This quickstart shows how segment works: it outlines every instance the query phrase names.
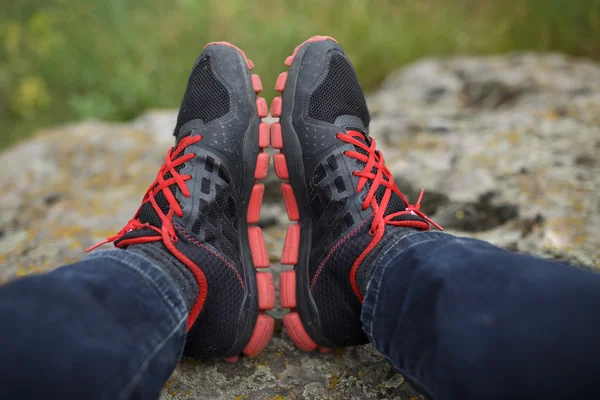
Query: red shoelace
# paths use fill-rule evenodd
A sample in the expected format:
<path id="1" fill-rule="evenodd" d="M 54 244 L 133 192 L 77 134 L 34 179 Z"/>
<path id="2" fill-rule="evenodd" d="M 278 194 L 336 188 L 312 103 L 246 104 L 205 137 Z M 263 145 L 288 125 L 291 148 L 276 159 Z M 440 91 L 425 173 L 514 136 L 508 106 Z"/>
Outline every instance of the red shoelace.
<path id="1" fill-rule="evenodd" d="M 175 215 L 182 217 L 183 213 L 179 203 L 171 191 L 169 187 L 176 184 L 184 196 L 191 197 L 186 181 L 192 179 L 191 175 L 180 175 L 176 168 L 193 159 L 196 155 L 192 153 L 179 156 L 187 147 L 202 140 L 202 136 L 187 136 L 180 141 L 177 146 L 170 149 L 167 154 L 163 165 L 157 175 L 156 179 L 143 198 L 142 206 L 149 201 L 162 222 L 161 228 L 145 223 L 141 223 L 138 218 L 141 207 L 136 214 L 119 233 L 87 249 L 88 252 L 100 246 L 120 239 L 130 231 L 144 228 L 148 228 L 159 234 L 157 235 L 138 237 L 120 241 L 116 247 L 124 247 L 129 245 L 162 241 L 169 251 L 191 271 L 198 285 L 198 297 L 188 314 L 187 329 L 189 331 L 200 313 L 205 302 L 208 291 L 208 284 L 203 271 L 174 245 L 178 240 L 172 221 Z M 162 192 L 169 204 L 169 209 L 166 215 L 162 210 L 154 197 Z M 165 179 L 168 174 L 172 175 Z"/>
<path id="2" fill-rule="evenodd" d="M 114 236 L 110 237 L 99 243 L 90 247 L 86 251 L 91 251 L 105 244 L 113 242 L 120 239 L 126 234 L 131 231 L 143 228 L 148 228 L 158 233 L 159 236 L 152 236 L 135 238 L 121 242 L 118 247 L 136 244 L 154 242 L 162 240 L 176 242 L 177 236 L 172 224 L 172 220 L 175 215 L 182 218 L 183 214 L 181 207 L 169 187 L 174 184 L 178 186 L 184 196 L 189 197 L 190 193 L 186 183 L 188 180 L 192 179 L 191 175 L 180 175 L 177 170 L 178 167 L 194 158 L 195 154 L 191 153 L 179 156 L 187 147 L 202 140 L 202 136 L 187 136 L 180 141 L 177 146 L 170 149 L 167 154 L 164 163 L 160 169 L 155 180 L 146 193 L 142 201 L 142 206 L 149 201 L 162 222 L 162 229 L 146 223 L 141 223 L 138 218 L 139 210 L 136 213 L 135 217 L 128 222 L 125 227 Z M 157 203 L 155 197 L 161 191 L 169 203 L 169 210 L 166 215 Z M 170 173 L 171 177 L 164 179 Z"/>
<path id="3" fill-rule="evenodd" d="M 337 134 L 338 139 L 353 145 L 363 150 L 366 154 L 356 151 L 345 151 L 345 155 L 366 164 L 362 171 L 354 171 L 353 175 L 359 177 L 357 191 L 362 191 L 367 183 L 371 181 L 371 186 L 362 205 L 362 210 L 372 207 L 374 214 L 369 233 L 374 238 L 353 264 L 350 275 L 351 284 L 360 301 L 364 300 L 356 281 L 356 274 L 360 265 L 364 259 L 383 237 L 385 225 L 411 227 L 423 230 L 429 230 L 429 223 L 441 231 L 443 228 L 419 210 L 424 192 L 422 188 L 419 198 L 415 204 L 410 204 L 406 198 L 397 187 L 389 170 L 385 165 L 383 156 L 376 148 L 376 143 L 374 139 L 370 138 L 370 146 L 366 142 L 365 134 L 351 130 L 346 133 Z M 398 194 L 406 206 L 405 210 L 395 212 L 385 215 L 392 193 Z M 403 215 L 415 215 L 426 221 L 402 220 L 396 220 L 396 218 Z M 386 188 L 383 196 L 379 203 L 376 197 L 377 190 L 382 185 Z"/>

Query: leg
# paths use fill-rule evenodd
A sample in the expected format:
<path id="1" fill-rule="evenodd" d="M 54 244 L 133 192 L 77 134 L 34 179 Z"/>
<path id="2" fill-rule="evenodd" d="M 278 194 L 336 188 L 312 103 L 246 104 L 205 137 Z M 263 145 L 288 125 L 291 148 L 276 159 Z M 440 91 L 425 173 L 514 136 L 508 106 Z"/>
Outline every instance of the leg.
<path id="1" fill-rule="evenodd" d="M 365 329 L 377 349 L 385 355 L 394 366 L 419 383 L 436 399 L 595 398 L 600 394 L 595 378 L 600 372 L 600 338 L 595 328 L 600 312 L 600 275 L 527 255 L 512 253 L 481 241 L 428 232 L 405 236 L 383 254 L 370 280 L 362 314 Z"/>
<path id="2" fill-rule="evenodd" d="M 180 358 L 185 342 L 187 311 L 184 301 L 178 290 L 165 272 L 142 256 L 128 251 L 119 250 L 96 253 L 73 265 L 63 267 L 46 274 L 20 279 L 0 287 L 0 355 L 0 374 L 2 378 L 2 397 L 36 399 L 41 398 L 84 399 L 156 399 Z"/>

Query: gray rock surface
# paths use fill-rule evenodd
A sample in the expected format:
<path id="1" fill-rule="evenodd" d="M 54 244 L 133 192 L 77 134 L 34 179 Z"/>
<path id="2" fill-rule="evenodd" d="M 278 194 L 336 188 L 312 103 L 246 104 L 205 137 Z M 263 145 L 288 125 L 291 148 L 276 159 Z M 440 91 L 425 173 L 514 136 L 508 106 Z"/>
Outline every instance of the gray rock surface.
<path id="1" fill-rule="evenodd" d="M 414 202 L 421 187 L 426 188 L 422 209 L 453 233 L 480 238 L 504 247 L 600 269 L 600 66 L 592 62 L 558 55 L 515 54 L 501 57 L 435 59 L 420 61 L 392 75 L 368 98 L 373 118 L 371 131 L 402 191 Z M 41 272 L 80 259 L 84 248 L 116 232 L 133 215 L 146 188 L 152 182 L 170 142 L 176 111 L 150 111 L 131 123 L 82 122 L 48 130 L 0 154 L 1 175 L 0 210 L 0 283 L 19 276 Z M 337 351 L 327 355 L 302 353 L 293 346 L 281 328 L 282 309 L 272 311 L 278 322 L 274 339 L 263 354 L 253 359 L 244 357 L 235 365 L 217 361 L 201 364 L 193 360 L 183 360 L 161 394 L 161 399 L 421 399 L 400 374 L 394 372 L 369 346 Z M 288 222 L 275 176 L 268 177 L 262 223 L 275 277 L 284 269 L 277 263 Z"/>

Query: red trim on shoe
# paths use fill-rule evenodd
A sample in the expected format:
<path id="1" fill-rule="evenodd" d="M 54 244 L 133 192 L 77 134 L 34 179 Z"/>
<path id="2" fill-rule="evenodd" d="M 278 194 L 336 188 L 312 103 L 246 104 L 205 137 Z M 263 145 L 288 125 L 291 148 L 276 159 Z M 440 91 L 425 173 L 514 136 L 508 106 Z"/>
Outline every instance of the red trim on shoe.
<path id="1" fill-rule="evenodd" d="M 367 218 L 358 226 L 352 231 L 343 238 L 338 241 L 331 249 L 327 255 L 320 264 L 315 273 L 311 281 L 310 287 L 310 291 L 312 291 L 325 265 L 331 257 L 336 250 L 350 238 L 356 234 L 370 219 Z"/>
<path id="2" fill-rule="evenodd" d="M 208 284 L 204 273 L 198 266 L 177 249 L 172 240 L 168 235 L 167 229 L 165 229 L 163 224 L 163 241 L 169 251 L 191 271 L 195 278 L 198 285 L 198 296 L 195 303 L 190 310 L 188 316 L 186 331 L 190 330 L 200 313 L 205 302 L 208 292 Z"/>
<path id="3" fill-rule="evenodd" d="M 198 241 L 185 232 L 183 228 L 178 225 L 173 226 L 188 240 L 193 244 L 204 249 L 208 251 L 213 255 L 224 263 L 231 270 L 235 273 L 242 288 L 245 292 L 246 288 L 243 279 L 239 272 L 231 262 L 229 261 L 222 255 L 211 248 Z"/>
<path id="4" fill-rule="evenodd" d="M 297 46 L 294 50 L 293 54 L 290 56 L 286 58 L 285 63 L 288 67 L 290 67 L 299 50 L 301 49 L 304 44 L 308 43 L 319 42 L 323 41 L 330 40 L 336 43 L 338 43 L 338 41 L 332 37 L 328 36 L 316 35 L 311 37 Z"/>
<path id="5" fill-rule="evenodd" d="M 430 230 L 430 224 L 440 230 L 444 229 L 419 210 L 424 191 L 422 188 L 418 201 L 414 204 L 410 204 L 406 198 L 397 187 L 389 170 L 385 165 L 383 155 L 376 148 L 376 143 L 374 139 L 368 138 L 361 132 L 350 130 L 345 133 L 338 133 L 337 138 L 342 141 L 353 145 L 363 150 L 366 154 L 355 151 L 345 151 L 345 155 L 365 163 L 364 171 L 355 171 L 351 174 L 360 178 L 356 190 L 361 192 L 367 183 L 371 181 L 371 186 L 361 208 L 365 211 L 369 206 L 373 209 L 374 215 L 369 233 L 374 238 L 354 262 L 350 272 L 350 283 L 356 295 L 362 303 L 364 299 L 356 280 L 356 276 L 359 266 L 366 257 L 376 246 L 384 235 L 386 225 L 407 227 L 411 227 L 423 230 Z M 405 210 L 385 215 L 386 210 L 391 197 L 392 192 L 398 195 L 405 204 Z M 394 220 L 401 215 L 416 215 L 427 221 Z M 375 196 L 378 189 L 382 184 L 386 189 L 380 204 Z M 376 172 L 372 173 L 374 168 Z"/>
<path id="6" fill-rule="evenodd" d="M 248 69 L 251 70 L 254 68 L 254 64 L 252 60 L 248 59 L 246 53 L 242 50 L 236 46 L 228 42 L 224 41 L 218 41 L 214 42 L 210 42 L 203 47 L 206 48 L 212 45 L 219 45 L 229 47 L 237 50 L 242 56 L 246 62 Z"/>

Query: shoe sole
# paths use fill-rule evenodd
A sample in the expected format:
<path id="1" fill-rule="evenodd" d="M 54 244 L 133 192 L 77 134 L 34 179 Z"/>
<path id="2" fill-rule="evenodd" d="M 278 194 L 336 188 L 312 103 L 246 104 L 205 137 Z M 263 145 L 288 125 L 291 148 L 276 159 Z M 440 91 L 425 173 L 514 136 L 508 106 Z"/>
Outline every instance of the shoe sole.
<path id="1" fill-rule="evenodd" d="M 274 326 L 274 319 L 265 313 L 274 308 L 276 299 L 274 281 L 271 272 L 257 272 L 257 269 L 269 268 L 270 264 L 261 228 L 256 225 L 259 221 L 265 185 L 257 181 L 265 179 L 269 170 L 270 155 L 263 150 L 270 147 L 270 125 L 261 120 L 269 115 L 267 101 L 258 95 L 264 90 L 259 76 L 251 73 L 254 64 L 241 49 L 227 42 L 213 42 L 204 46 L 223 46 L 234 49 L 238 52 L 246 66 L 246 78 L 247 92 L 255 94 L 256 123 L 259 127 L 249 131 L 243 145 L 247 148 L 246 139 L 254 140 L 259 150 L 256 159 L 244 159 L 244 166 L 253 171 L 253 176 L 244 176 L 245 180 L 253 182 L 249 185 L 242 185 L 243 190 L 242 199 L 248 199 L 247 217 L 245 223 L 241 224 L 242 228 L 247 228 L 247 238 L 242 235 L 241 240 L 242 244 L 246 244 L 251 254 L 252 264 L 244 263 L 244 272 L 248 287 L 248 297 L 240 312 L 240 331 L 237 339 L 225 358 L 226 362 L 237 362 L 241 354 L 253 357 L 259 354 L 267 345 L 272 337 Z M 248 305 L 248 299 L 253 303 Z M 252 188 L 244 190 L 248 186 Z"/>
<path id="2" fill-rule="evenodd" d="M 290 309 L 290 313 L 283 317 L 283 324 L 292 341 L 301 349 L 309 352 L 317 349 L 322 353 L 329 353 L 335 345 L 324 336 L 319 327 L 318 311 L 309 289 L 310 284 L 308 262 L 307 258 L 299 263 L 299 249 L 302 243 L 303 251 L 308 251 L 310 244 L 310 210 L 306 207 L 299 207 L 293 186 L 300 188 L 304 187 L 304 168 L 300 157 L 294 156 L 295 161 L 291 165 L 296 175 L 300 175 L 294 181 L 299 183 L 295 185 L 290 181 L 290 169 L 289 160 L 293 155 L 301 154 L 298 138 L 292 124 L 292 113 L 298 69 L 296 65 L 300 63 L 307 44 L 330 40 L 337 43 L 335 39 L 325 36 L 314 36 L 296 47 L 293 54 L 284 61 L 289 70 L 280 74 L 276 82 L 275 90 L 283 95 L 274 98 L 271 105 L 271 115 L 281 120 L 271 125 L 271 148 L 281 151 L 274 155 L 275 172 L 280 180 L 287 181 L 280 184 L 289 220 L 293 223 L 288 226 L 281 261 L 285 265 L 294 265 L 294 269 L 283 272 L 280 276 L 280 303 L 282 307 Z"/>

